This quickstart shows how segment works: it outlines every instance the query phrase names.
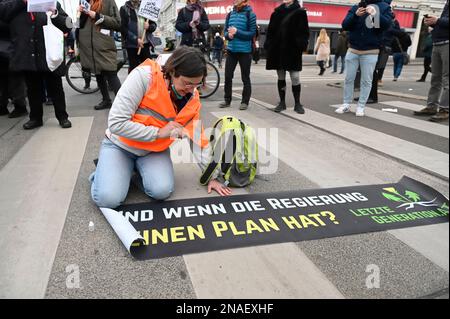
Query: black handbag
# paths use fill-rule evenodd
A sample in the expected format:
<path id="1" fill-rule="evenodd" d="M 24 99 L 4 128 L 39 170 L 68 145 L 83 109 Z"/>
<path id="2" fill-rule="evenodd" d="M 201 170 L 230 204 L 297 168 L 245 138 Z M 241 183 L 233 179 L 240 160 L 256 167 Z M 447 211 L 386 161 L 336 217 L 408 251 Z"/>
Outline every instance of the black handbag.
<path id="1" fill-rule="evenodd" d="M 7 59 L 8 59 L 11 57 L 12 51 L 12 42 L 8 40 L 2 39 L 0 39 L 0 58 Z"/>
<path id="2" fill-rule="evenodd" d="M 396 40 L 403 56 L 403 65 L 408 65 L 410 62 L 410 58 L 409 54 L 405 51 L 404 51 L 401 43 L 398 37 L 395 37 Z"/>

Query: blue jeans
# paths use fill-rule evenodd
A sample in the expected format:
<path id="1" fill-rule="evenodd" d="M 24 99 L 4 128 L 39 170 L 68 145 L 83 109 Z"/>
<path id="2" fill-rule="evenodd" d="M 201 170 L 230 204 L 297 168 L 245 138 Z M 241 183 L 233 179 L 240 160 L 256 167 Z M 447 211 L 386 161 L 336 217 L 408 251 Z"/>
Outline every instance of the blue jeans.
<path id="1" fill-rule="evenodd" d="M 345 59 L 346 65 L 346 74 L 344 88 L 344 104 L 351 104 L 353 99 L 354 83 L 359 66 L 361 70 L 360 93 L 358 105 L 360 107 L 365 107 L 367 101 L 371 90 L 372 84 L 373 75 L 378 59 L 378 55 L 358 55 L 348 51 Z"/>
<path id="2" fill-rule="evenodd" d="M 121 205 L 125 200 L 129 189 L 131 178 L 136 167 L 142 178 L 143 186 L 146 194 L 156 200 L 165 200 L 174 192 L 174 174 L 173 165 L 170 156 L 170 149 L 160 153 L 151 153 L 142 157 L 137 156 L 121 148 L 105 138 L 102 143 L 100 151 L 98 164 L 92 179 L 91 194 L 93 200 L 98 207 L 111 208 L 115 208 Z"/>
<path id="3" fill-rule="evenodd" d="M 393 53 L 394 69 L 394 78 L 398 78 L 401 74 L 403 68 L 404 58 L 402 53 Z"/>
<path id="4" fill-rule="evenodd" d="M 341 71 L 339 72 L 343 73 L 345 70 L 345 55 L 339 56 L 341 55 L 335 55 L 334 57 L 333 72 L 337 72 L 338 60 L 341 59 Z"/>

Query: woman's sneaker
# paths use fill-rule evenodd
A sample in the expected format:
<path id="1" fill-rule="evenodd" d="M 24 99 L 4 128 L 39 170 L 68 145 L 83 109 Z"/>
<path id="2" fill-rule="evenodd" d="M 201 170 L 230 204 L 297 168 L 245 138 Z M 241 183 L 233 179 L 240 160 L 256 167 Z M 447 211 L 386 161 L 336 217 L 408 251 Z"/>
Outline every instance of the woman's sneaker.
<path id="1" fill-rule="evenodd" d="M 334 111 L 339 114 L 343 114 L 349 112 L 350 110 L 350 105 L 346 104 L 345 104 L 341 106 Z"/>
<path id="2" fill-rule="evenodd" d="M 364 117 L 365 115 L 364 111 L 364 107 L 360 107 L 358 106 L 356 110 L 356 116 L 359 117 Z"/>

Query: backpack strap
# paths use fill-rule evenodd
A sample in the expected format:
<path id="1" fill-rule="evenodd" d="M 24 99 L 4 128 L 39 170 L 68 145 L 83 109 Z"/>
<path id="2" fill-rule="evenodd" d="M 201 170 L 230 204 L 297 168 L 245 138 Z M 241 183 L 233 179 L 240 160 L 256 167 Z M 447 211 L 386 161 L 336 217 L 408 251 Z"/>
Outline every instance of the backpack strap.
<path id="1" fill-rule="evenodd" d="M 233 154 L 233 158 L 236 150 L 236 138 L 235 134 L 232 134 L 232 138 L 228 138 L 227 143 L 224 149 L 213 149 L 213 158 L 211 162 L 200 177 L 200 183 L 205 186 L 211 179 L 213 173 L 220 164 L 222 172 L 226 172 L 230 167 L 232 163 L 231 159 L 228 164 L 227 161 L 226 154 Z M 224 135 L 222 136 L 215 145 L 220 147 L 221 144 L 220 141 Z"/>

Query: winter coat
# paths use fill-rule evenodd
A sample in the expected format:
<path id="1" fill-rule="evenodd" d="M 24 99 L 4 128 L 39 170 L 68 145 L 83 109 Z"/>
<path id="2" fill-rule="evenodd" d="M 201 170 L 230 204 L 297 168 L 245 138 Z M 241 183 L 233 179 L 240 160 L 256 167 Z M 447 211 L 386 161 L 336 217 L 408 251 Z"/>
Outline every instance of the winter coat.
<path id="1" fill-rule="evenodd" d="M 298 71 L 302 71 L 302 54 L 307 49 L 309 37 L 309 31 L 308 20 L 306 12 L 297 2 L 288 7 L 283 4 L 276 8 L 271 16 L 264 45 L 267 57 L 266 70 L 277 70 Z"/>
<path id="2" fill-rule="evenodd" d="M 139 39 L 138 30 L 138 22 L 136 11 L 131 2 L 132 1 L 128 1 L 120 8 L 121 28 L 122 42 L 124 43 L 126 48 L 138 48 L 138 37 Z M 149 28 L 146 32 L 146 43 L 151 43 L 151 46 L 153 46 L 153 32 L 157 29 L 157 24 L 152 21 L 148 21 L 149 25 Z"/>
<path id="3" fill-rule="evenodd" d="M 449 40 L 449 9 L 448 4 L 449 6 L 449 1 L 447 0 L 442 13 L 435 26 L 433 26 L 432 35 L 433 43 L 447 41 Z"/>
<path id="4" fill-rule="evenodd" d="M 222 37 L 218 36 L 214 38 L 213 45 L 213 49 L 216 50 L 220 51 L 223 50 L 224 46 L 224 41 Z"/>
<path id="5" fill-rule="evenodd" d="M 113 31 L 120 31 L 120 19 L 118 10 L 114 0 L 103 0 L 103 4 L 101 12 L 96 17 L 94 22 L 88 15 L 82 14 L 80 19 L 79 42 L 80 61 L 83 68 L 90 70 L 97 75 L 103 71 L 117 71 L 117 50 L 113 35 Z"/>
<path id="6" fill-rule="evenodd" d="M 368 0 L 367 3 L 377 5 L 379 9 L 378 19 L 379 23 L 379 27 L 372 27 L 368 28 L 366 24 L 367 14 L 359 17 L 355 14 L 358 9 L 358 5 L 355 5 L 350 9 L 342 23 L 342 29 L 349 32 L 349 46 L 354 49 L 364 51 L 378 49 L 382 46 L 383 32 L 389 28 L 392 24 L 393 17 L 391 7 L 385 1 L 379 0 Z"/>
<path id="7" fill-rule="evenodd" d="M 186 7 L 179 11 L 175 26 L 178 31 L 182 33 L 182 37 L 180 45 L 193 46 L 194 42 L 192 29 L 190 25 L 193 18 L 193 12 L 186 8 Z M 204 32 L 210 28 L 209 20 L 207 14 L 203 8 L 200 18 L 200 23 L 197 25 L 198 35 L 200 39 L 204 43 L 206 43 Z"/>
<path id="8" fill-rule="evenodd" d="M 4 0 L 0 2 L 0 19 L 9 25 L 12 44 L 12 50 L 10 60 L 10 70 L 16 72 L 50 72 L 47 65 L 46 58 L 46 52 L 43 29 L 42 27 L 47 24 L 47 17 L 46 13 L 31 13 L 27 12 L 27 4 L 21 0 Z M 57 16 L 51 19 L 53 24 L 64 33 L 70 32 L 70 28 L 66 27 L 66 20 L 70 19 L 64 11 L 58 1 L 57 8 L 58 12 Z M 63 76 L 66 70 L 64 62 L 53 72 L 58 75 Z"/>
<path id="9" fill-rule="evenodd" d="M 225 37 L 228 41 L 228 45 L 227 50 L 233 53 L 251 53 L 253 48 L 253 38 L 256 34 L 257 26 L 256 20 L 257 20 L 256 16 L 252 10 L 251 6 L 245 5 L 239 12 L 235 6 L 227 17 L 224 28 L 225 32 Z M 238 30 L 232 39 L 229 38 L 228 33 L 228 28 L 232 26 Z"/>
<path id="10" fill-rule="evenodd" d="M 433 45 L 432 38 L 431 34 L 428 34 L 424 41 L 424 42 L 422 50 L 424 57 L 429 58 L 433 57 L 432 56 Z"/>
<path id="11" fill-rule="evenodd" d="M 336 50 L 335 54 L 338 56 L 342 56 L 346 55 L 348 48 L 348 41 L 347 36 L 345 31 L 344 31 L 340 33 L 338 37 Z"/>
<path id="12" fill-rule="evenodd" d="M 314 52 L 318 52 L 316 54 L 316 61 L 328 61 L 331 53 L 330 44 L 330 40 L 327 36 L 326 42 L 323 42 L 319 43 L 319 39 L 317 39 L 314 50 Z"/>
<path id="13" fill-rule="evenodd" d="M 412 42 L 410 36 L 405 32 L 403 31 L 398 34 L 398 36 L 394 37 L 392 44 L 392 52 L 395 53 L 407 52 L 409 46 L 411 46 Z"/>

